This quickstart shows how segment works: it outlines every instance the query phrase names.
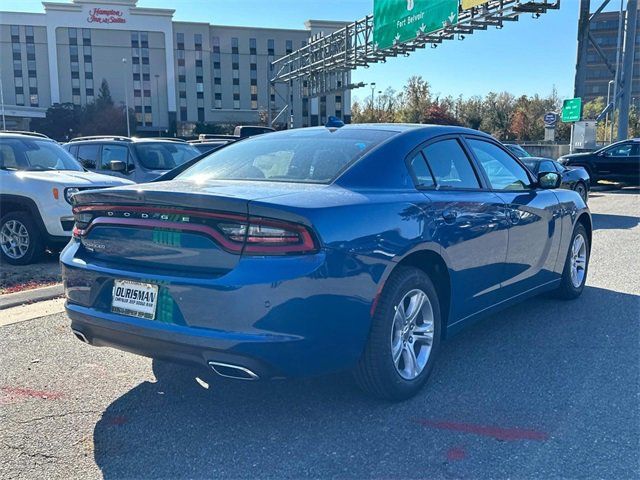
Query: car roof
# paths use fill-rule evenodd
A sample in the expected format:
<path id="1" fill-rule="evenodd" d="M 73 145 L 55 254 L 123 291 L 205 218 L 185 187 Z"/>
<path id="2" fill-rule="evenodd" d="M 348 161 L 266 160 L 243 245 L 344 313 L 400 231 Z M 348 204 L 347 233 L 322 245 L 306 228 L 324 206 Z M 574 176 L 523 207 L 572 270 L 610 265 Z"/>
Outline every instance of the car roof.
<path id="1" fill-rule="evenodd" d="M 0 139 L 5 138 L 15 138 L 22 139 L 37 140 L 50 141 L 56 143 L 51 138 L 44 136 L 32 134 L 15 132 L 7 131 L 0 131 Z"/>

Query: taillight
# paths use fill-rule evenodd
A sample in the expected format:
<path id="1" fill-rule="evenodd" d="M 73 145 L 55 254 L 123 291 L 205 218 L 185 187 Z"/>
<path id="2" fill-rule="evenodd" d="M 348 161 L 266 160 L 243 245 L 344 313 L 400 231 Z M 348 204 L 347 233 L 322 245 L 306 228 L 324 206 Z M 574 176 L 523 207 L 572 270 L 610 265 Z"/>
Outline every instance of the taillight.
<path id="1" fill-rule="evenodd" d="M 286 221 L 255 217 L 248 218 L 233 214 L 171 209 L 163 209 L 155 207 L 93 206 L 80 207 L 73 208 L 75 223 L 72 235 L 77 238 L 85 236 L 90 229 L 98 224 L 117 224 L 141 228 L 166 229 L 193 231 L 210 236 L 224 249 L 233 253 L 253 255 L 279 255 L 312 253 L 317 251 L 318 247 L 310 230 L 302 225 Z"/>
<path id="2" fill-rule="evenodd" d="M 302 225 L 276 220 L 252 217 L 248 223 L 243 222 L 233 223 L 227 222 L 218 224 L 218 227 L 229 240 L 243 244 L 242 252 L 246 254 L 259 255 L 301 253 L 312 253 L 318 249 L 309 230 Z"/>

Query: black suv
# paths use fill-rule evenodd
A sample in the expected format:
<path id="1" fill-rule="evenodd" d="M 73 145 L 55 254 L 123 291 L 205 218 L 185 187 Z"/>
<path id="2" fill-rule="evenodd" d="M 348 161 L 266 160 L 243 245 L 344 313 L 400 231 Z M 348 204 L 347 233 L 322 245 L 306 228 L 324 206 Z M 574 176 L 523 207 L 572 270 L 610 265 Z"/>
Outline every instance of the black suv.
<path id="1" fill-rule="evenodd" d="M 62 146 L 88 170 L 100 173 L 122 177 L 138 183 L 142 183 L 151 181 L 172 169 L 200 155 L 199 151 L 193 146 L 182 140 L 169 138 L 134 138 L 115 136 L 93 136 L 76 138 Z"/>
<path id="2" fill-rule="evenodd" d="M 636 185 L 640 184 L 640 138 L 635 138 L 622 141 L 610 145 L 593 152 L 564 155 L 558 159 L 559 163 L 566 166 L 579 166 L 584 168 L 588 173 L 593 183 L 602 180 L 607 180 L 625 183 L 630 183 Z"/>

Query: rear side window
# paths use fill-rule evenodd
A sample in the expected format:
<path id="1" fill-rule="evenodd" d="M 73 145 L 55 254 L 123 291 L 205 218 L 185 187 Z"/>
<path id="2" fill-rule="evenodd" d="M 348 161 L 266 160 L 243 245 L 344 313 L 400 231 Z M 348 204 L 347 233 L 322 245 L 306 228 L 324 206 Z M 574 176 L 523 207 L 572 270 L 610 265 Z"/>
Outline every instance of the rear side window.
<path id="1" fill-rule="evenodd" d="M 434 181 L 425 159 L 422 153 L 418 152 L 413 158 L 410 162 L 410 167 L 416 179 L 418 187 L 431 187 L 435 185 Z"/>
<path id="2" fill-rule="evenodd" d="M 78 145 L 78 155 L 77 159 L 80 161 L 83 166 L 89 169 L 95 169 L 97 168 L 100 149 L 100 144 L 87 144 L 83 145 Z"/>
<path id="3" fill-rule="evenodd" d="M 485 141 L 473 139 L 468 139 L 468 142 L 486 175 L 492 188 L 498 190 L 527 190 L 533 187 L 525 169 L 508 154 L 504 150 L 493 144 Z"/>
<path id="4" fill-rule="evenodd" d="M 479 189 L 480 185 L 469 159 L 457 139 L 448 139 L 431 144 L 426 147 L 423 151 L 438 188 L 450 188 Z"/>

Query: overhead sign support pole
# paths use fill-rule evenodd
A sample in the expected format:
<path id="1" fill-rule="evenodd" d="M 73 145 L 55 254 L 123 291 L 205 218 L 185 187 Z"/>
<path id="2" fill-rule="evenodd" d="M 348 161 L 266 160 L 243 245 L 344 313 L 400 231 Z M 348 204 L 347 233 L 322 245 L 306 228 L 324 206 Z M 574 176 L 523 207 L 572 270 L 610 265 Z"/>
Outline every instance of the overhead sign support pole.
<path id="1" fill-rule="evenodd" d="M 637 0 L 627 0 L 627 7 L 626 32 L 624 46 L 624 57 L 622 65 L 622 83 L 618 121 L 618 141 L 627 139 L 628 133 L 629 116 L 630 110 L 634 61 L 636 38 L 638 5 Z"/>

